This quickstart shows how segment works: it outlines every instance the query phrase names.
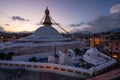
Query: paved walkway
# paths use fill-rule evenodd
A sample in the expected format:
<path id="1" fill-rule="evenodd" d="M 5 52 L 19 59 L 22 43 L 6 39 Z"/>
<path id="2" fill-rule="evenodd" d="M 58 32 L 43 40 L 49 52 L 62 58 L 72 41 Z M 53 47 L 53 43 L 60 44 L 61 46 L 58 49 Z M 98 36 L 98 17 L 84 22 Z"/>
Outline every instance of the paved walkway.
<path id="1" fill-rule="evenodd" d="M 111 80 L 117 77 L 120 77 L 120 68 L 115 70 L 114 70 L 103 74 L 92 78 L 86 80 Z M 120 80 L 120 79 L 119 78 L 119 80 Z"/>
<path id="2" fill-rule="evenodd" d="M 53 73 L 40 72 L 30 71 L 21 71 L 21 75 L 18 75 L 18 71 L 20 70 L 12 70 L 0 69 L 0 80 L 83 80 L 81 79 L 75 78 L 66 76 Z"/>

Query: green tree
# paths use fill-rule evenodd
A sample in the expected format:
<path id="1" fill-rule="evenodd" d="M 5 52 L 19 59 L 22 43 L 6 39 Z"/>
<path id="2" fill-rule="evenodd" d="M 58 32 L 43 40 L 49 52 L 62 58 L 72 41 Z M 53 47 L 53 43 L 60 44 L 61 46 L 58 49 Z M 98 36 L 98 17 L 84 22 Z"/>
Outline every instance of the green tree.
<path id="1" fill-rule="evenodd" d="M 80 55 L 80 49 L 79 48 L 75 48 L 74 51 L 76 56 Z"/>
<path id="2" fill-rule="evenodd" d="M 38 61 L 36 57 L 32 57 L 31 59 L 30 57 L 28 61 L 37 62 Z"/>
<path id="3" fill-rule="evenodd" d="M 5 59 L 8 60 L 12 60 L 12 56 L 16 53 L 12 52 L 10 52 L 7 54 L 6 55 Z"/>
<path id="4" fill-rule="evenodd" d="M 4 60 L 6 55 L 5 53 L 0 53 L 0 60 Z"/>

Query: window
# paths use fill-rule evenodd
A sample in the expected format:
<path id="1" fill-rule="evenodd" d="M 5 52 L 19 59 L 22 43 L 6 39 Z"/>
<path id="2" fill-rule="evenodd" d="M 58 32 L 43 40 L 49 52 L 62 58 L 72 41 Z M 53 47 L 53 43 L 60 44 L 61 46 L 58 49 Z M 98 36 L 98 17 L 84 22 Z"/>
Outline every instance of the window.
<path id="1" fill-rule="evenodd" d="M 69 72 L 73 72 L 74 71 L 70 69 L 66 70 Z"/>
<path id="2" fill-rule="evenodd" d="M 21 64 L 21 67 L 25 67 L 25 65 L 23 64 Z"/>
<path id="3" fill-rule="evenodd" d="M 15 64 L 15 66 L 19 66 L 19 64 Z"/>
<path id="4" fill-rule="evenodd" d="M 37 65 L 33 65 L 33 68 L 38 68 L 38 66 Z"/>
<path id="5" fill-rule="evenodd" d="M 118 50 L 118 48 L 115 49 Z"/>
<path id="6" fill-rule="evenodd" d="M 15 66 L 13 64 L 9 64 L 9 66 Z"/>
<path id="7" fill-rule="evenodd" d="M 46 66 L 46 68 L 52 68 L 50 66 Z"/>
<path id="8" fill-rule="evenodd" d="M 117 46 L 120 44 L 116 43 Z"/>
<path id="9" fill-rule="evenodd" d="M 111 49 L 112 51 L 112 46 Z"/>
<path id="10" fill-rule="evenodd" d="M 66 69 L 64 68 L 59 69 L 62 71 L 66 71 Z"/>
<path id="11" fill-rule="evenodd" d="M 3 64 L 6 66 L 9 64 L 5 63 Z"/>
<path id="12" fill-rule="evenodd" d="M 39 66 L 39 68 L 44 68 L 44 66 Z"/>
<path id="13" fill-rule="evenodd" d="M 1 63 L 0 63 L 1 66 L 3 64 Z"/>
<path id="14" fill-rule="evenodd" d="M 108 44 L 112 46 L 113 44 L 114 43 L 110 43 Z"/>
<path id="15" fill-rule="evenodd" d="M 89 76 L 89 73 L 83 72 L 83 75 Z"/>
<path id="16" fill-rule="evenodd" d="M 79 71 L 74 71 L 76 72 L 74 73 L 81 74 L 81 72 Z"/>
<path id="17" fill-rule="evenodd" d="M 27 65 L 27 67 L 31 67 L 31 65 Z"/>
<path id="18" fill-rule="evenodd" d="M 55 71 L 56 70 L 60 69 L 58 67 L 54 67 Z"/>

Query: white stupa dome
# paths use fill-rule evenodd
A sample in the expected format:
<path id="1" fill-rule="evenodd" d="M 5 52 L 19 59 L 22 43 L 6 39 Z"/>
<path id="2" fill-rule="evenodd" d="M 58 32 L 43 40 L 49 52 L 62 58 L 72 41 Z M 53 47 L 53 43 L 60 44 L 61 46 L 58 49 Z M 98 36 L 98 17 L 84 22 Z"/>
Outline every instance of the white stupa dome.
<path id="1" fill-rule="evenodd" d="M 83 60 L 93 64 L 96 65 L 100 64 L 106 61 L 102 58 L 100 58 L 99 51 L 95 48 L 90 48 L 90 49 L 86 51 L 85 55 L 83 55 Z M 102 60 L 104 61 L 101 61 Z"/>
<path id="2" fill-rule="evenodd" d="M 55 58 L 53 54 L 51 54 L 48 58 L 48 62 L 50 63 L 54 63 L 55 62 Z"/>
<path id="3" fill-rule="evenodd" d="M 90 59 L 97 58 L 99 57 L 99 51 L 95 48 L 89 48 L 91 49 L 87 50 L 85 55 L 82 56 L 86 58 L 92 58 Z"/>
<path id="4" fill-rule="evenodd" d="M 90 45 L 91 46 L 90 49 L 87 50 L 85 55 L 83 55 L 83 58 L 86 59 L 95 59 L 99 58 L 99 53 L 100 53 L 95 46 L 95 41 L 94 37 L 89 40 L 91 40 Z"/>
<path id="5" fill-rule="evenodd" d="M 49 13 L 48 6 L 45 11 L 45 18 L 43 24 L 44 26 L 41 27 L 36 30 L 33 35 L 37 37 L 62 37 L 62 35 L 60 35 L 60 34 L 56 29 L 51 26 L 52 24 L 51 19 L 49 15 Z"/>
<path id="6" fill-rule="evenodd" d="M 62 37 L 58 31 L 54 28 L 51 26 L 43 26 L 39 28 L 34 32 L 33 36 L 34 34 L 34 36 L 43 37 Z"/>
<path id="7" fill-rule="evenodd" d="M 48 50 L 49 48 L 51 52 L 52 49 L 50 48 L 53 46 L 58 46 L 60 49 L 62 46 L 73 47 L 73 45 L 78 44 L 78 45 L 81 44 L 80 42 L 73 39 L 62 36 L 52 25 L 53 23 L 52 24 L 52 19 L 50 15 L 49 14 L 48 6 L 45 11 L 45 15 L 42 19 L 41 21 L 42 25 L 41 23 L 42 27 L 41 25 L 32 35 L 18 39 L 14 41 L 12 41 L 9 43 L 6 44 L 11 47 L 16 47 L 20 48 L 23 47 L 34 48 L 39 47 L 43 47 L 43 46 L 48 48 Z M 37 52 L 41 51 L 41 52 L 45 51 L 49 51 L 46 49 L 45 50 L 43 49 L 39 50 L 35 49 L 30 51 L 30 52 L 34 51 Z M 25 52 L 26 50 L 21 50 L 24 49 L 28 49 L 26 48 L 21 48 L 23 49 L 18 49 L 23 52 L 23 51 Z"/>

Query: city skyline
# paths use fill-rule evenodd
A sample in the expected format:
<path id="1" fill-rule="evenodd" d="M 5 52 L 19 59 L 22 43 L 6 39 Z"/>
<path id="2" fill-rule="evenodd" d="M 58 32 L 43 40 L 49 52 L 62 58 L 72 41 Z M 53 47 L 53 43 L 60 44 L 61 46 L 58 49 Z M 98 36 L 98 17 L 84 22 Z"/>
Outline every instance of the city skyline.
<path id="1" fill-rule="evenodd" d="M 48 5 L 50 12 L 50 14 L 55 21 L 65 26 L 64 28 L 68 31 L 85 31 L 98 32 L 107 31 L 115 28 L 119 28 L 120 22 L 120 0 L 80 0 L 75 0 L 77 1 L 71 0 L 31 0 L 0 0 L 0 18 L 1 16 L 0 23 L 0 31 L 9 31 L 13 32 L 30 31 L 35 31 L 41 25 L 37 25 L 40 21 L 44 15 L 44 11 Z"/>

